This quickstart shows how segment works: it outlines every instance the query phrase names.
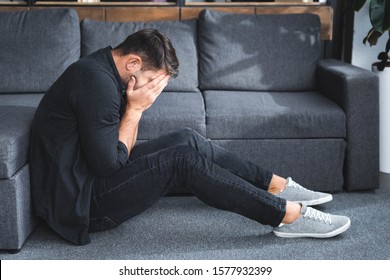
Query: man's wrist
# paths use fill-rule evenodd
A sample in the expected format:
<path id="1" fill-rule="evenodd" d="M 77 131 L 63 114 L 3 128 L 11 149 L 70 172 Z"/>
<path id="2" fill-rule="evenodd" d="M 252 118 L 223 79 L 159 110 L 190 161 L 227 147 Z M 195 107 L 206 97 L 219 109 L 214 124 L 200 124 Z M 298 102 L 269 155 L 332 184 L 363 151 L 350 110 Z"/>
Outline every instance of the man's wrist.
<path id="1" fill-rule="evenodd" d="M 135 109 L 129 106 L 127 106 L 125 113 L 127 115 L 134 117 L 141 117 L 143 113 L 143 111 L 141 110 Z"/>

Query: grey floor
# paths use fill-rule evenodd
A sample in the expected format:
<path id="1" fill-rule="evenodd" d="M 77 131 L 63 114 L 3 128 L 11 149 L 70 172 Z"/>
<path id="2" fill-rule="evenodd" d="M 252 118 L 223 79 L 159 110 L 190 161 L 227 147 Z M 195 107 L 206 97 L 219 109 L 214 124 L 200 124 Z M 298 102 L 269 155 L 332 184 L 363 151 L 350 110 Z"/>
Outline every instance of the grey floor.
<path id="1" fill-rule="evenodd" d="M 336 214 L 343 214 L 351 217 L 352 223 L 350 230 L 339 236 L 329 239 L 284 239 L 273 236 L 271 227 L 262 225 L 235 214 L 214 209 L 204 204 L 194 197 L 165 197 L 147 211 L 112 230 L 91 235 L 92 242 L 85 246 L 75 246 L 63 240 L 43 224 L 38 227 L 27 240 L 21 252 L 13 255 L 0 250 L 0 259 L 156 259 L 271 259 L 275 260 L 306 259 L 390 259 L 390 175 L 381 174 L 381 187 L 375 191 L 347 193 L 343 192 L 334 194 L 334 200 L 318 209 Z"/>

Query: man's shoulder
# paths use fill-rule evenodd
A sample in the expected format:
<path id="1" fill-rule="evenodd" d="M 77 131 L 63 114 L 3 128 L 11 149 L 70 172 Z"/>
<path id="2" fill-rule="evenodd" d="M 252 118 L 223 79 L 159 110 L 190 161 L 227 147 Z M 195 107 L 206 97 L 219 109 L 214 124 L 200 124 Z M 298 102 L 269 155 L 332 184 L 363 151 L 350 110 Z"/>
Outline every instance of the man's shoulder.
<path id="1" fill-rule="evenodd" d="M 94 82 L 94 83 L 103 84 L 111 83 L 116 84 L 114 74 L 110 70 L 103 66 L 98 63 L 87 61 L 80 61 L 74 65 L 72 70 L 73 74 L 77 74 L 78 79 L 83 83 Z"/>
<path id="2" fill-rule="evenodd" d="M 107 74 L 111 75 L 112 72 L 109 66 L 110 65 L 105 65 L 105 64 L 90 57 L 83 57 L 77 62 L 76 62 L 74 66 L 81 72 L 91 72 L 97 74 L 97 75 L 102 74 Z"/>
<path id="3" fill-rule="evenodd" d="M 100 49 L 95 52 L 83 57 L 78 61 L 74 63 L 74 67 L 78 69 L 79 71 L 88 72 L 92 72 L 98 75 L 107 74 L 112 76 L 113 72 L 112 66 L 107 58 L 107 56 L 106 52 L 107 52 L 106 48 L 104 49 Z"/>
<path id="4" fill-rule="evenodd" d="M 62 87 L 70 87 L 73 89 L 82 89 L 83 93 L 89 90 L 98 91 L 118 91 L 119 85 L 112 66 L 104 53 L 105 49 L 102 49 L 92 54 L 83 57 L 68 68 L 59 80 Z"/>

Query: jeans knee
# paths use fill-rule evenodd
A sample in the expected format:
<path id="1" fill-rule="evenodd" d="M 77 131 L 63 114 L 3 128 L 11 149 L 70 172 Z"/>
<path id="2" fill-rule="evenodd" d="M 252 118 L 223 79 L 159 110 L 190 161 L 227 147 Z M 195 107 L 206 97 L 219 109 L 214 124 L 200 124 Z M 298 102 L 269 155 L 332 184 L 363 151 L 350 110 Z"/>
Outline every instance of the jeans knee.
<path id="1" fill-rule="evenodd" d="M 177 136 L 185 142 L 191 142 L 195 141 L 196 142 L 204 140 L 205 138 L 197 132 L 191 128 L 186 127 L 186 128 L 181 129 L 176 133 L 180 134 Z"/>
<path id="2" fill-rule="evenodd" d="M 178 133 L 183 136 L 181 137 L 188 138 L 192 138 L 195 134 L 196 136 L 197 132 L 191 128 L 187 127 L 184 128 L 180 129 L 178 132 Z"/>

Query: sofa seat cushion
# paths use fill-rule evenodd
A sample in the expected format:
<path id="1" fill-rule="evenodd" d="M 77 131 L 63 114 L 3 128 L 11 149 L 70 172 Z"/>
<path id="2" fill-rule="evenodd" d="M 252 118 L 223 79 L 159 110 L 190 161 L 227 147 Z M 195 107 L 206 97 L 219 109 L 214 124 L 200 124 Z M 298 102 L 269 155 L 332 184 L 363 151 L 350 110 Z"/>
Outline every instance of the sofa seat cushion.
<path id="1" fill-rule="evenodd" d="M 199 20 L 198 40 L 199 46 L 199 80 L 201 89 L 271 91 L 303 91 L 314 90 L 316 86 L 315 74 L 317 61 L 320 57 L 321 42 L 319 37 L 320 31 L 320 21 L 318 15 L 308 14 L 273 15 L 260 14 L 256 15 L 235 14 L 206 10 L 201 13 Z"/>
<path id="2" fill-rule="evenodd" d="M 151 28 L 156 29 L 167 35 L 176 51 L 179 62 L 179 76 L 169 82 L 166 91 L 196 91 L 198 87 L 198 63 L 196 46 L 197 20 L 169 21 L 133 22 L 103 22 L 86 19 L 81 22 L 82 45 L 81 50 L 82 56 L 88 55 L 97 50 L 104 47 L 110 46 L 115 47 L 120 43 L 126 39 L 129 35 L 142 29 Z"/>
<path id="3" fill-rule="evenodd" d="M 75 10 L 69 9 L 49 9 L 47 10 L 19 11 L 15 12 L 0 12 L 0 83 L 0 92 L 45 92 L 70 64 L 78 60 L 80 56 L 80 34 L 79 19 Z"/>
<path id="4" fill-rule="evenodd" d="M 27 94 L 0 94 L 0 106 L 24 106 L 37 108 L 39 104 L 44 95 L 44 93 L 36 94 L 31 94 L 25 93 Z"/>
<path id="5" fill-rule="evenodd" d="M 321 139 L 249 139 L 227 140 L 214 140 L 213 142 L 238 155 L 242 158 L 250 161 L 267 170 L 269 170 L 280 176 L 286 177 L 290 176 L 304 186 L 306 186 L 313 190 L 330 192 L 341 191 L 344 183 L 343 171 L 346 143 L 345 139 L 339 138 Z"/>
<path id="6" fill-rule="evenodd" d="M 156 138 L 161 135 L 167 133 L 186 127 L 190 127 L 205 136 L 206 132 L 205 112 L 202 94 L 199 92 L 164 92 L 160 95 L 152 106 L 144 113 L 139 126 L 138 139 L 143 140 L 148 140 Z"/>
<path id="7" fill-rule="evenodd" d="M 310 138 L 341 138 L 346 136 L 346 126 L 345 115 L 341 108 L 327 98 L 316 92 L 253 92 L 231 91 L 205 91 L 204 93 L 207 118 L 207 137 L 213 139 L 247 139 Z"/>
<path id="8" fill-rule="evenodd" d="M 27 163 L 28 159 L 29 142 L 31 125 L 34 115 L 36 109 L 34 107 L 12 106 L 0 106 L 0 120 L 1 118 L 0 127 L 0 179 L 6 179 L 10 178 L 23 166 Z"/>

